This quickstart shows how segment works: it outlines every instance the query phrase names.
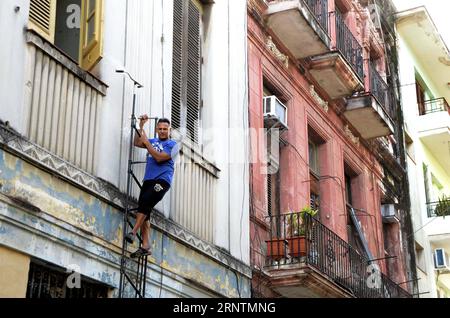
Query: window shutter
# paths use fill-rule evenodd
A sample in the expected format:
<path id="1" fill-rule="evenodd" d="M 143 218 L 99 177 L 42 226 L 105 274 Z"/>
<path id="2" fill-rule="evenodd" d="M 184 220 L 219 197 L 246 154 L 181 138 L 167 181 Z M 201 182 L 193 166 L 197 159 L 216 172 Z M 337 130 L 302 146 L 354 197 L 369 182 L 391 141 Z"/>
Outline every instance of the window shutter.
<path id="1" fill-rule="evenodd" d="M 172 83 L 172 112 L 171 116 L 172 122 L 172 127 L 175 129 L 181 129 L 181 124 L 182 96 L 182 80 L 183 40 L 183 0 L 174 0 L 173 27 L 173 60 Z"/>
<path id="2" fill-rule="evenodd" d="M 201 49 L 200 18 L 201 16 L 199 8 L 191 1 L 189 1 L 188 18 L 188 51 L 187 90 L 187 128 L 190 133 L 190 137 L 192 141 L 198 144 L 199 140 L 200 114 L 201 92 L 200 93 L 201 75 Z"/>
<path id="3" fill-rule="evenodd" d="M 29 28 L 35 31 L 43 37 L 50 42 L 54 42 L 55 27 L 56 9 L 56 0 L 30 0 L 29 23 Z"/>
<path id="4" fill-rule="evenodd" d="M 199 140 L 201 97 L 201 8 L 199 3 L 194 0 L 174 0 L 173 51 L 172 93 L 172 126 L 176 129 L 186 129 L 189 134 L 189 139 L 194 143 L 198 144 Z"/>
<path id="5" fill-rule="evenodd" d="M 82 68 L 88 70 L 92 69 L 98 61 L 102 58 L 103 50 L 103 16 L 104 0 L 82 0 L 80 40 L 80 63 Z"/>

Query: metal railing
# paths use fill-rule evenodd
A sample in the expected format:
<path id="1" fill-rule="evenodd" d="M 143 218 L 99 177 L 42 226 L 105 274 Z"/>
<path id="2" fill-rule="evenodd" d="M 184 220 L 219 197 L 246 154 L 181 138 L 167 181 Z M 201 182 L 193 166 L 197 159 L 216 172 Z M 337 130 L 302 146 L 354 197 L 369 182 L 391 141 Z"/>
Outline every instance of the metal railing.
<path id="1" fill-rule="evenodd" d="M 450 200 L 443 200 L 445 201 L 437 202 L 431 202 L 427 203 L 427 214 L 429 218 L 442 216 L 446 215 L 450 215 Z"/>
<path id="2" fill-rule="evenodd" d="M 373 95 L 389 117 L 392 119 L 396 118 L 395 114 L 395 110 L 393 96 L 391 93 L 387 84 L 376 69 L 372 62 L 369 63 L 370 77 L 370 90 Z"/>
<path id="3" fill-rule="evenodd" d="M 315 268 L 329 279 L 346 290 L 357 298 L 408 298 L 412 296 L 381 272 L 371 272 L 375 267 L 353 247 L 316 219 L 307 214 L 298 213 L 268 216 L 270 223 L 270 238 L 267 242 L 267 265 L 277 267 L 281 270 L 284 265 L 303 264 Z"/>
<path id="4" fill-rule="evenodd" d="M 328 32 L 328 0 L 304 0 L 304 1 L 317 20 L 320 25 L 324 30 L 327 34 Z"/>
<path id="5" fill-rule="evenodd" d="M 424 115 L 432 113 L 446 111 L 450 114 L 450 109 L 448 104 L 445 98 L 443 96 L 442 98 L 432 99 L 434 100 L 429 100 L 424 102 L 424 107 L 423 107 L 425 111 Z"/>
<path id="6" fill-rule="evenodd" d="M 341 52 L 345 59 L 350 65 L 361 81 L 363 81 L 364 77 L 363 62 L 363 51 L 362 47 L 353 35 L 345 23 L 341 13 L 336 9 L 335 13 L 336 27 L 336 45 L 337 49 Z"/>

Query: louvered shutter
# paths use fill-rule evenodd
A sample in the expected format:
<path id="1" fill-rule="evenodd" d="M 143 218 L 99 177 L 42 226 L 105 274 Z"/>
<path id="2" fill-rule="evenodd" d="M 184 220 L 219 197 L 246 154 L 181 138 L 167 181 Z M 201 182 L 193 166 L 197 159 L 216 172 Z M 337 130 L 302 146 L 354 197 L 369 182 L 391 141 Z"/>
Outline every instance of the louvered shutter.
<path id="1" fill-rule="evenodd" d="M 198 143 L 200 120 L 200 107 L 201 99 L 200 95 L 201 71 L 201 55 L 200 20 L 200 12 L 198 7 L 191 1 L 189 1 L 188 18 L 188 50 L 187 91 L 187 128 L 190 134 L 190 137 L 193 142 Z"/>
<path id="2" fill-rule="evenodd" d="M 200 116 L 201 98 L 201 13 L 199 5 L 195 2 L 190 0 L 174 0 L 173 50 L 172 94 L 172 127 L 176 129 L 186 129 L 190 140 L 195 143 L 199 143 Z"/>
<path id="3" fill-rule="evenodd" d="M 183 0 L 174 0 L 173 25 L 173 55 L 172 86 L 172 127 L 175 129 L 181 129 L 181 117 L 183 96 L 182 91 L 183 65 Z"/>
<path id="4" fill-rule="evenodd" d="M 56 0 L 30 0 L 29 23 L 29 28 L 35 31 L 43 37 L 50 42 L 54 42 L 55 27 L 56 7 Z"/>

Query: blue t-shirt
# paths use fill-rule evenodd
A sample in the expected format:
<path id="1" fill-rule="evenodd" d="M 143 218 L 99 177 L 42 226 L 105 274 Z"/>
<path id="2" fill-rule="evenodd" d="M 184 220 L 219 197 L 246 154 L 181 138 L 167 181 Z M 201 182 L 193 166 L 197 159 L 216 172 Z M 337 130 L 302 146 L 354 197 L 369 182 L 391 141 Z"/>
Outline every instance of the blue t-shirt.
<path id="1" fill-rule="evenodd" d="M 159 163 L 149 154 L 147 156 L 147 161 L 145 174 L 144 181 L 149 180 L 154 180 L 161 179 L 165 181 L 171 186 L 174 172 L 174 162 L 173 158 L 177 155 L 178 151 L 177 143 L 173 140 L 167 139 L 169 140 L 162 141 L 157 138 L 155 139 L 149 139 L 150 143 L 157 152 L 163 152 L 163 151 L 171 156 L 171 159 L 167 161 Z"/>

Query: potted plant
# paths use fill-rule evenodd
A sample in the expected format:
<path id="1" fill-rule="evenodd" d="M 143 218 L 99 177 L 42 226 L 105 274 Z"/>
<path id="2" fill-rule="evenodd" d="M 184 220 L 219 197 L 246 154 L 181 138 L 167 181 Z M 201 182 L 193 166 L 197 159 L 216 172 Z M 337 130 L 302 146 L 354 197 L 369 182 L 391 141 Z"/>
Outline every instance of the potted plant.
<path id="1" fill-rule="evenodd" d="M 306 239 L 305 235 L 306 229 L 306 215 L 310 215 L 308 216 L 313 217 L 319 212 L 315 210 L 308 206 L 304 208 L 299 212 L 292 213 L 286 216 L 286 221 L 288 222 L 288 226 L 289 230 L 287 234 L 287 239 L 289 247 L 289 255 L 292 257 L 299 257 L 306 256 Z"/>
<path id="2" fill-rule="evenodd" d="M 267 256 L 271 259 L 275 261 L 279 261 L 284 258 L 286 258 L 286 253 L 287 245 L 288 243 L 286 239 L 274 239 L 276 238 L 269 240 L 266 241 L 267 245 Z"/>
<path id="3" fill-rule="evenodd" d="M 436 216 L 441 217 L 445 217 L 450 215 L 450 197 L 449 197 L 445 195 L 440 198 L 439 197 L 439 201 L 436 207 L 434 212 Z"/>

